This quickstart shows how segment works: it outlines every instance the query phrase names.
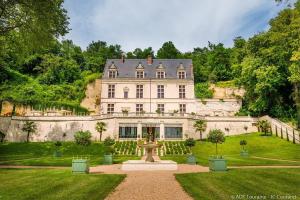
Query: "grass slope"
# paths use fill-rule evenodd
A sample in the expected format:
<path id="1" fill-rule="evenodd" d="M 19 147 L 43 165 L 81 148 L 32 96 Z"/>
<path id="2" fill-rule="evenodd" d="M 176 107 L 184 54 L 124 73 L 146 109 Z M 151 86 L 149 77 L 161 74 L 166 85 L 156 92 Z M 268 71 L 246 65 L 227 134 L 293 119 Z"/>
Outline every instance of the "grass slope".
<path id="1" fill-rule="evenodd" d="M 218 145 L 219 153 L 225 156 L 228 161 L 228 165 L 300 165 L 300 145 L 292 143 L 274 136 L 260 136 L 260 133 L 253 133 L 249 134 L 246 134 L 235 136 L 226 137 L 225 143 Z M 208 157 L 215 154 L 215 145 L 206 141 L 197 141 L 196 146 L 192 148 L 193 153 L 197 158 L 199 164 L 204 165 L 208 165 Z M 247 148 L 249 152 L 250 156 L 249 158 L 244 158 L 240 156 L 240 152 L 241 148 L 239 142 L 244 138 L 247 142 Z M 186 156 L 164 156 L 163 159 L 170 159 L 180 163 L 186 162 Z M 290 162 L 284 161 L 268 160 L 255 158 L 252 156 L 263 157 L 273 159 L 294 160 L 299 162 Z"/>
<path id="2" fill-rule="evenodd" d="M 299 184 L 300 186 L 300 169 L 235 169 L 224 173 L 203 173 L 181 174 L 176 174 L 176 178 L 182 186 L 186 192 L 190 194 L 194 199 L 209 200 L 250 199 L 255 199 L 249 196 L 266 196 L 266 198 L 259 198 L 261 199 L 286 199 L 288 198 L 277 198 L 276 194 L 280 196 L 288 195 L 297 196 L 289 199 L 298 199 L 300 196 Z M 250 195 L 248 196 L 242 196 L 238 197 L 238 195 Z M 270 196 L 275 194 L 274 198 Z"/>
<path id="3" fill-rule="evenodd" d="M 73 157 L 90 157 L 90 165 L 100 165 L 103 161 L 103 143 L 93 143 L 89 146 L 83 146 L 77 145 L 72 142 L 64 142 L 61 148 L 63 156 L 59 158 L 52 157 L 55 149 L 54 143 L 50 142 L 33 142 L 31 143 L 6 143 L 0 145 L 0 165 L 27 165 L 50 166 L 71 166 L 71 162 Z M 120 163 L 129 159 L 140 159 L 136 156 L 114 156 L 114 163 Z"/>
<path id="4" fill-rule="evenodd" d="M 37 200 L 42 199 L 52 200 L 63 199 L 74 200 L 87 199 L 91 200 L 96 199 L 104 199 L 125 177 L 125 175 L 94 175 L 80 174 L 72 175 L 71 171 L 67 170 L 56 170 L 34 169 L 36 170 L 28 169 L 24 170 L 16 169 L 0 169 L 0 182 L 4 183 L 0 189 L 0 199 L 5 200 L 16 199 L 20 200 L 33 199 Z"/>

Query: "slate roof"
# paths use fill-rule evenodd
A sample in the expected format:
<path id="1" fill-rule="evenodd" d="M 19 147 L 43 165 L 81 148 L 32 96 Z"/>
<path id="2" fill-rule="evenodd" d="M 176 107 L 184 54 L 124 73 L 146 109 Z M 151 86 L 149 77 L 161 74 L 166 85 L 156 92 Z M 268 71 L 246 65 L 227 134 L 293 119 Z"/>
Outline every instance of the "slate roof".
<path id="1" fill-rule="evenodd" d="M 125 59 L 124 63 L 123 64 L 122 59 L 108 59 L 105 65 L 103 78 L 108 78 L 108 72 L 111 66 L 113 65 L 117 68 L 118 72 L 118 77 L 116 78 L 135 78 L 136 74 L 136 69 L 139 64 L 141 64 L 144 68 L 145 79 L 150 78 L 156 78 L 156 73 L 157 69 L 159 66 L 163 66 L 165 73 L 165 77 L 166 79 L 171 78 L 177 78 L 177 70 L 180 66 L 183 67 L 186 73 L 186 79 L 193 79 L 192 70 L 192 60 L 190 59 L 153 59 L 153 64 L 149 65 L 148 66 L 147 59 Z"/>

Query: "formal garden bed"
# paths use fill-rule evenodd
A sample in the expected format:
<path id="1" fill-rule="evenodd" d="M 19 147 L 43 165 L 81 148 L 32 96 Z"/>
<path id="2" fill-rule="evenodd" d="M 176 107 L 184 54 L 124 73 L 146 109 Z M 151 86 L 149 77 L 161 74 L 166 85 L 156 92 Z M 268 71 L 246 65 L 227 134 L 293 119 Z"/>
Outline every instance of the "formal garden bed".
<path id="1" fill-rule="evenodd" d="M 186 146 L 184 141 L 165 141 L 167 142 L 163 142 L 163 151 L 165 155 L 185 155 L 190 153 L 190 149 Z"/>
<path id="2" fill-rule="evenodd" d="M 135 141 L 116 141 L 115 146 L 114 144 L 115 151 L 115 155 L 134 155 L 132 156 L 136 155 L 137 157 L 138 153 L 137 146 L 137 142 Z"/>

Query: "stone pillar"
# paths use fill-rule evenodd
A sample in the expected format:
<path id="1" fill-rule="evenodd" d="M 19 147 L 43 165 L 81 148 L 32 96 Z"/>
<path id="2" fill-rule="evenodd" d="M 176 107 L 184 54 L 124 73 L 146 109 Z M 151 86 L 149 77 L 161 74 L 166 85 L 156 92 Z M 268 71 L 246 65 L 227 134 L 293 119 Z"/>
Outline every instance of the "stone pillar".
<path id="1" fill-rule="evenodd" d="M 142 125 L 141 121 L 138 121 L 137 130 L 137 140 L 139 140 L 142 136 Z"/>
<path id="2" fill-rule="evenodd" d="M 162 121 L 160 121 L 160 140 L 164 140 L 165 138 L 165 132 L 164 134 L 165 129 L 164 122 Z"/>

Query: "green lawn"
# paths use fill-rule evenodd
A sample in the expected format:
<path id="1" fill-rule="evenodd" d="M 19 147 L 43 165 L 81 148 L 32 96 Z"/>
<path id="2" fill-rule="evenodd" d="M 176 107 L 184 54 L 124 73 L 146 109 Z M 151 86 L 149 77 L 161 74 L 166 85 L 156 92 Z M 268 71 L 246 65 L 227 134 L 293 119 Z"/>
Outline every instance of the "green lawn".
<path id="1" fill-rule="evenodd" d="M 83 146 L 77 145 L 72 142 L 63 142 L 63 146 L 61 148 L 63 156 L 58 158 L 52 157 L 55 149 L 53 142 L 33 142 L 31 143 L 8 143 L 0 144 L 0 165 L 27 165 L 50 166 L 71 166 L 72 158 L 75 157 L 89 157 L 91 165 L 97 165 L 102 164 L 103 160 L 103 143 L 93 143 L 89 146 Z M 120 163 L 129 159 L 141 159 L 136 156 L 114 156 L 114 163 Z"/>
<path id="2" fill-rule="evenodd" d="M 3 184 L 0 188 L 0 199 L 3 200 L 32 200 L 46 199 L 49 200 L 65 199 L 72 200 L 83 200 L 87 199 L 91 200 L 96 199 L 104 199 L 125 177 L 125 175 L 105 175 L 101 174 L 97 175 L 83 174 L 77 174 L 73 175 L 70 170 L 65 170 L 25 169 L 0 169 L 0 182 Z"/>
<path id="3" fill-rule="evenodd" d="M 299 199 L 300 195 L 299 184 L 300 186 L 300 169 L 235 169 L 227 172 L 215 173 L 202 173 L 180 174 L 176 174 L 176 178 L 182 186 L 186 192 L 190 194 L 194 199 L 209 200 L 220 200 L 241 199 L 239 200 L 254 199 L 250 196 L 266 196 L 266 198 L 259 198 L 262 199 Z M 292 195 L 294 198 L 276 198 L 285 195 Z M 270 196 L 275 194 L 274 198 Z M 237 196 L 239 195 L 246 195 L 244 196 Z"/>
<path id="4" fill-rule="evenodd" d="M 274 136 L 260 136 L 260 133 L 251 133 L 237 136 L 233 136 L 227 137 L 225 143 L 218 145 L 219 152 L 226 157 L 228 161 L 228 165 L 294 165 L 300 165 L 300 145 L 292 143 Z M 198 161 L 200 165 L 208 165 L 208 157 L 215 154 L 215 145 L 211 143 L 204 141 L 197 141 L 196 146 L 192 150 Z M 248 143 L 247 148 L 249 152 L 250 156 L 249 158 L 244 158 L 240 156 L 240 151 L 241 149 L 239 143 L 242 139 L 246 139 Z M 186 162 L 186 156 L 165 156 L 161 159 L 170 159 L 180 163 Z M 253 156 L 275 159 L 294 160 L 298 162 L 279 161 L 271 160 L 267 160 L 255 158 Z"/>

